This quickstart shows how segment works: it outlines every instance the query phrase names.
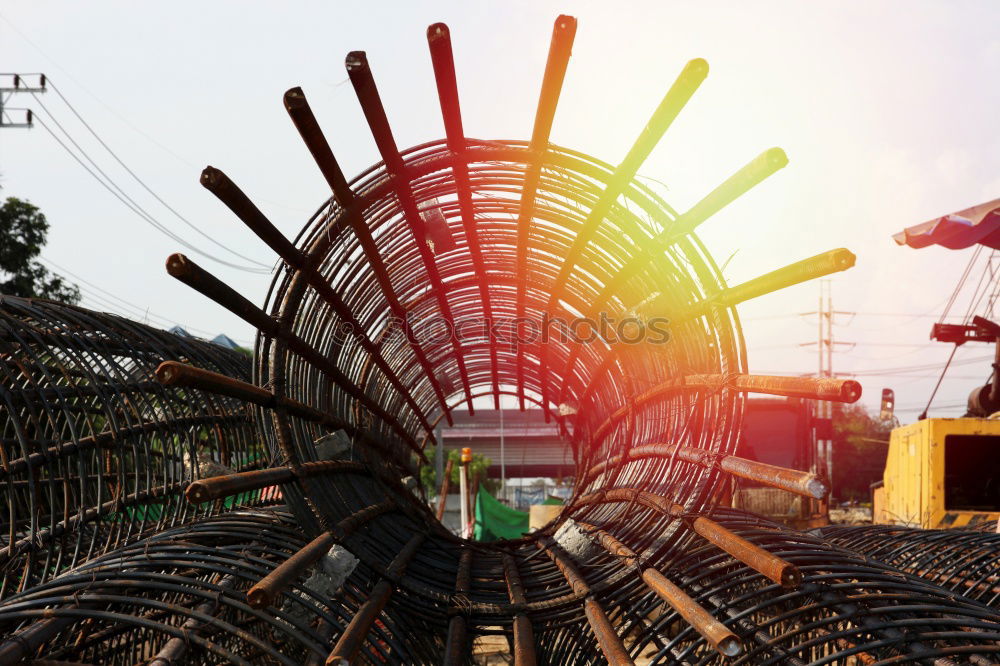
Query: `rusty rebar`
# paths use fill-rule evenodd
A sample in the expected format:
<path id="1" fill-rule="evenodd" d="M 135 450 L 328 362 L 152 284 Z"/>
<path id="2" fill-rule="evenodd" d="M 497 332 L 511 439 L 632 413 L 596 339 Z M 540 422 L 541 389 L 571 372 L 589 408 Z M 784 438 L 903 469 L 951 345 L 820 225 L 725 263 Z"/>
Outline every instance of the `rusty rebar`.
<path id="1" fill-rule="evenodd" d="M 79 328 L 79 309 L 54 319 L 33 303 L 0 328 L 0 398 L 14 418 L 4 423 L 0 484 L 15 498 L 0 530 L 5 582 L 24 591 L 0 603 L 0 635 L 21 637 L 0 644 L 0 654 L 65 662 L 127 664 L 183 659 L 213 663 L 463 663 L 478 636 L 505 635 L 518 663 L 632 663 L 642 657 L 653 663 L 828 663 L 861 662 L 986 663 L 1000 651 L 996 611 L 935 584 L 955 575 L 923 562 L 912 575 L 822 540 L 715 504 L 733 475 L 815 497 L 824 490 L 817 476 L 736 457 L 746 393 L 853 402 L 861 395 L 857 382 L 751 375 L 735 306 L 745 300 L 850 266 L 854 255 L 840 249 L 730 287 L 694 232 L 705 220 L 788 163 L 782 149 L 766 150 L 686 211 L 679 212 L 635 175 L 708 72 L 705 60 L 691 60 L 618 166 L 551 143 L 550 136 L 576 30 L 575 18 L 556 19 L 531 140 L 476 140 L 465 135 L 450 30 L 436 23 L 426 33 L 445 132 L 444 139 L 400 150 L 363 51 L 347 55 L 348 73 L 382 161 L 347 181 L 301 89 L 287 91 L 283 103 L 332 192 L 292 241 L 222 171 L 206 168 L 202 180 L 282 260 L 260 306 L 179 254 L 167 260 L 170 273 L 258 328 L 253 378 L 201 349 L 119 319 Z M 461 408 L 499 407 L 501 395 L 538 406 L 574 446 L 575 489 L 560 517 L 538 533 L 495 544 L 476 544 L 447 532 L 425 500 L 417 469 L 434 426 Z M 280 496 L 289 515 L 232 513 L 199 522 L 199 513 Z M 546 336 L 520 338 L 503 329 L 507 317 L 557 327 Z M 352 555 L 343 577 L 330 575 L 333 543 Z M 117 369 L 108 373 L 64 360 L 91 353 Z M 638 322 L 641 338 L 599 328 L 627 320 Z M 234 437 L 250 411 L 259 426 L 252 437 Z M 989 575 L 959 584 L 976 592 L 995 584 Z M 566 333 L 590 316 L 594 336 Z M 67 426 L 41 427 L 60 409 Z M 435 324 L 450 329 L 447 338 L 428 334 Z"/>
<path id="2" fill-rule="evenodd" d="M 0 495 L 0 599 L 36 585 L 65 570 L 136 539 L 145 532 L 227 509 L 224 503 L 192 506 L 183 501 L 183 492 L 192 481 L 217 465 L 237 471 L 265 464 L 271 454 L 262 447 L 261 434 L 240 401 L 198 391 L 160 386 L 152 376 L 158 363 L 179 358 L 204 370 L 249 379 L 249 363 L 244 355 L 203 341 L 172 334 L 116 316 L 46 301 L 0 296 Z M 228 496 L 229 505 L 259 501 L 261 493 Z"/>
<path id="3" fill-rule="evenodd" d="M 352 663 L 373 625 L 393 594 L 394 586 L 392 580 L 382 579 L 375 586 L 367 599 L 341 635 L 326 661 L 327 665 L 336 665 Z M 426 536 L 419 533 L 411 537 L 389 565 L 386 575 L 395 579 L 401 577 Z"/>

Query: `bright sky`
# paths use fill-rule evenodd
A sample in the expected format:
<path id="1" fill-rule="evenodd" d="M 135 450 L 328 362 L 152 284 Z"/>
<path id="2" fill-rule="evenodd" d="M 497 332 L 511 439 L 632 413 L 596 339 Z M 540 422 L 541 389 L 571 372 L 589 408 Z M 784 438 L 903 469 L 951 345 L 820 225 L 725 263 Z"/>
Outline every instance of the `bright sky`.
<path id="1" fill-rule="evenodd" d="M 579 18 L 576 42 L 552 136 L 555 142 L 617 163 L 686 61 L 706 57 L 711 74 L 639 173 L 667 184 L 666 200 L 683 210 L 763 149 L 781 145 L 791 164 L 701 227 L 699 234 L 734 283 L 837 246 L 856 252 L 859 265 L 832 280 L 835 309 L 859 313 L 837 319 L 836 339 L 858 343 L 834 356 L 837 372 L 889 370 L 885 376 L 860 375 L 868 406 L 877 406 L 882 386 L 894 387 L 902 421 L 914 420 L 936 379 L 935 370 L 901 370 L 943 363 L 951 348 L 927 341 L 930 325 L 941 312 L 973 251 L 897 248 L 889 236 L 902 228 L 1000 196 L 1000 4 L 993 2 L 606 2 L 200 2 L 143 3 L 97 0 L 85 3 L 6 0 L 0 10 L 0 72 L 44 72 L 114 151 L 170 205 L 218 242 L 267 265 L 275 257 L 198 183 L 199 170 L 209 163 L 226 171 L 290 237 L 330 193 L 281 106 L 283 91 L 302 85 L 346 173 L 353 174 L 379 159 L 342 65 L 346 52 L 366 49 L 401 148 L 443 136 L 425 35 L 426 25 L 442 20 L 451 27 L 467 134 L 482 138 L 528 138 L 553 21 L 560 12 Z M 40 206 L 52 225 L 46 259 L 139 308 L 137 312 L 83 283 L 89 307 L 155 315 L 153 324 L 175 323 L 249 342 L 251 328 L 164 274 L 165 256 L 181 248 L 142 221 L 104 190 L 36 123 L 34 130 L 0 129 L 1 195 L 25 198 Z M 813 282 L 742 306 L 752 372 L 812 373 L 817 365 L 815 348 L 798 345 L 816 339 L 816 318 L 795 314 L 816 309 L 819 286 Z M 52 90 L 38 99 L 115 181 L 163 223 L 197 246 L 223 254 L 158 203 L 112 161 Z M 959 415 L 966 395 L 989 371 L 988 361 L 953 367 L 936 401 L 939 415 Z M 235 271 L 191 255 L 255 302 L 262 303 L 270 278 Z M 52 125 L 37 101 L 21 94 L 11 105 L 31 108 Z M 990 356 L 990 348 L 971 344 L 956 360 Z"/>

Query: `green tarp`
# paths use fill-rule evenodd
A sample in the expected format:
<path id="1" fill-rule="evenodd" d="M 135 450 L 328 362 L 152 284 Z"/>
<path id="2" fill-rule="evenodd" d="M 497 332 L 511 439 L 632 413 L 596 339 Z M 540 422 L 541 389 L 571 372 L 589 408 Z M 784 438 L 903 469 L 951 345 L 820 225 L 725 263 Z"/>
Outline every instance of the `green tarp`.
<path id="1" fill-rule="evenodd" d="M 163 504 L 145 504 L 132 507 L 124 507 L 124 514 L 129 520 L 152 521 L 157 521 L 161 519 L 163 511 Z M 223 505 L 227 510 L 237 506 L 254 502 L 260 499 L 261 490 L 254 490 L 223 498 Z M 102 520 L 113 522 L 121 521 L 123 514 L 116 512 L 107 516 Z M 199 509 L 206 509 L 212 506 L 212 501 L 199 504 Z M 174 500 L 184 502 L 185 498 L 181 497 Z"/>
<path id="2" fill-rule="evenodd" d="M 475 505 L 475 515 L 474 538 L 481 541 L 490 541 L 500 539 L 516 539 L 528 532 L 529 520 L 529 514 L 511 508 L 501 503 L 480 486 Z"/>

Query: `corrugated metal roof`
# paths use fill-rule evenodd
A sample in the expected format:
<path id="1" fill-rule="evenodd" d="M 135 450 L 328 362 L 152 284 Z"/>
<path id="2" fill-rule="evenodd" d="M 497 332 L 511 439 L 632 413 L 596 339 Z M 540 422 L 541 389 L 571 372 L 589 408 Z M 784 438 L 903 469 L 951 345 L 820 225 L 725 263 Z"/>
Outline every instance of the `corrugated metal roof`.
<path id="1" fill-rule="evenodd" d="M 541 410 L 503 410 L 503 424 L 501 430 L 501 414 L 494 410 L 485 410 L 471 417 L 467 414 L 455 414 L 453 427 L 443 429 L 441 435 L 445 449 L 471 447 L 474 453 L 482 454 L 491 460 L 489 475 L 493 477 L 499 476 L 501 456 L 500 446 L 501 432 L 503 436 L 504 459 L 508 478 L 547 476 L 567 476 L 572 474 L 575 468 L 572 451 L 568 443 L 560 436 L 555 422 L 545 423 Z"/>

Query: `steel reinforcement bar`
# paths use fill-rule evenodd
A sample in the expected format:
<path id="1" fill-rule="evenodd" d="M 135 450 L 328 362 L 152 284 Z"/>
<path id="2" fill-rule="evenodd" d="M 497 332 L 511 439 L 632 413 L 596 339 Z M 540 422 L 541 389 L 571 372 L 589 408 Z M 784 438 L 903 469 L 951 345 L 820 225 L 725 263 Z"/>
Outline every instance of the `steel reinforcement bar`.
<path id="1" fill-rule="evenodd" d="M 0 598 L 22 591 L 76 565 L 147 533 L 243 504 L 261 501 L 263 490 L 217 498 L 215 502 L 189 504 L 182 493 L 200 476 L 269 466 L 271 457 L 244 402 L 196 390 L 164 387 L 153 372 L 161 362 L 172 359 L 245 380 L 249 379 L 250 359 L 242 353 L 110 315 L 46 301 L 0 296 L 0 547 Z"/>
<path id="2" fill-rule="evenodd" d="M 935 530 L 879 525 L 875 526 L 832 526 L 817 531 L 820 535 L 839 546 L 864 554 L 872 558 L 931 581 L 942 587 L 1000 610 L 1000 534 L 993 531 Z"/>
<path id="3" fill-rule="evenodd" d="M 229 470 L 199 481 L 188 493 L 196 501 L 278 487 L 296 523 L 295 532 L 261 530 L 218 544 L 189 535 L 146 542 L 160 571 L 151 573 L 129 545 L 118 556 L 130 594 L 119 594 L 104 569 L 73 571 L 0 605 L 0 619 L 17 638 L 0 645 L 0 654 L 86 663 L 122 653 L 120 663 L 141 661 L 449 664 L 468 663 L 479 637 L 505 636 L 516 664 L 661 663 L 992 663 L 1000 648 L 1000 626 L 994 609 L 815 537 L 717 506 L 730 476 L 750 479 L 816 498 L 826 489 L 814 470 L 790 470 L 755 463 L 736 455 L 746 393 L 854 402 L 861 386 L 850 380 L 761 376 L 749 373 L 736 305 L 779 289 L 851 267 L 855 256 L 839 248 L 730 287 L 694 230 L 786 164 L 782 150 L 767 149 L 687 211 L 679 212 L 635 175 L 709 72 L 704 59 L 685 65 L 623 159 L 614 165 L 549 141 L 577 27 L 572 16 L 556 18 L 531 140 L 479 140 L 464 135 L 450 31 L 439 23 L 426 33 L 446 138 L 400 150 L 364 52 L 351 52 L 344 63 L 381 161 L 348 182 L 320 125 L 338 123 L 316 118 L 301 87 L 290 88 L 281 101 L 331 192 L 299 235 L 290 241 L 220 169 L 206 169 L 201 180 L 282 262 L 260 307 L 180 254 L 169 257 L 169 273 L 258 328 L 253 378 L 175 358 L 156 375 L 167 389 L 201 392 L 202 400 L 241 400 L 254 410 L 274 459 L 257 470 Z M 460 539 L 444 529 L 414 482 L 437 423 L 449 423 L 453 410 L 498 408 L 503 396 L 556 418 L 576 457 L 575 493 L 554 522 L 517 540 L 482 543 Z M 338 586 L 316 590 L 317 577 L 340 548 L 359 561 Z M 179 588 L 157 577 L 192 576 L 211 560 L 210 574 Z"/>

